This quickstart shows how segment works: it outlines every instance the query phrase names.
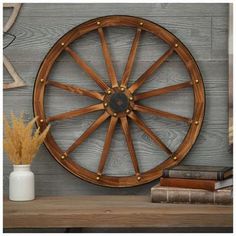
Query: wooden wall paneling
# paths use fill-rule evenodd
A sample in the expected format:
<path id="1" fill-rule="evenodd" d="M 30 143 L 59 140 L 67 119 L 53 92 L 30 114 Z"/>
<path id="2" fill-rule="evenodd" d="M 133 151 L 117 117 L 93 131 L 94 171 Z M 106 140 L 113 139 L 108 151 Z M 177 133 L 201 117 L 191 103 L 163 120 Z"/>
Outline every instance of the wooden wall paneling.
<path id="1" fill-rule="evenodd" d="M 68 4 L 65 8 L 65 4 L 38 4 L 33 3 L 24 5 L 24 11 L 22 12 L 22 16 L 29 16 L 33 17 L 37 16 L 44 17 L 79 17 L 97 17 L 107 15 L 108 12 L 111 15 L 119 14 L 126 15 L 136 15 L 141 17 L 156 16 L 180 17 L 185 16 L 224 16 L 228 14 L 228 5 L 226 4 L 209 3 L 203 4 L 199 3 L 195 4 L 190 3 L 184 4 L 174 3 L 170 3 L 134 4 L 133 3 L 129 4 L 115 3 L 110 3 L 102 4 L 98 3 L 88 4 Z"/>
<path id="2" fill-rule="evenodd" d="M 42 61 L 49 48 L 63 35 L 70 29 L 86 21 L 91 19 L 91 17 L 82 17 L 78 18 L 72 17 L 50 17 L 50 21 L 43 17 L 39 16 L 35 16 L 33 22 L 31 17 L 20 17 L 17 21 L 17 25 L 14 29 L 15 34 L 19 35 L 17 39 L 14 43 L 8 50 L 8 55 L 13 57 L 17 62 L 23 57 L 29 61 Z M 156 22 L 167 29 L 172 32 L 183 41 L 190 50 L 194 50 L 195 54 L 194 56 L 196 60 L 206 60 L 211 58 L 211 17 L 145 17 L 149 20 Z M 108 46 L 112 48 L 115 53 L 115 58 L 112 60 L 119 60 L 124 62 L 127 58 L 125 56 L 130 47 L 133 36 L 133 32 L 129 30 L 119 30 L 110 28 L 112 29 L 107 30 L 108 42 Z M 166 48 L 166 43 L 159 41 L 157 45 L 155 37 L 150 38 L 147 36 L 144 41 L 141 37 L 141 42 L 138 49 L 147 52 L 153 51 L 153 54 L 147 53 L 139 60 L 144 61 L 149 61 L 154 60 L 161 55 L 162 50 Z M 94 33 L 90 38 L 84 38 L 79 45 L 80 55 L 85 55 L 87 60 L 94 61 L 93 54 L 101 50 Z M 103 56 L 101 52 L 96 59 L 103 60 Z M 70 60 L 70 58 L 61 57 L 60 60 Z M 180 60 L 174 57 L 168 60 Z M 122 40 L 116 40 L 118 36 Z M 18 53 L 14 55 L 16 49 Z M 34 47 L 30 47 L 30 45 L 34 45 Z M 47 28 L 44 27 L 46 23 Z"/>
<path id="3" fill-rule="evenodd" d="M 212 60 L 223 60 L 228 61 L 228 18 L 229 20 L 228 16 L 224 16 L 226 17 L 212 17 Z"/>
<path id="4" fill-rule="evenodd" d="M 196 144 L 182 164 L 232 165 L 232 156 L 227 149 L 227 106 L 228 102 L 227 71 L 227 58 L 219 55 L 225 52 L 211 53 L 218 48 L 227 48 L 227 25 L 228 4 L 145 4 L 128 4 L 129 6 L 121 4 L 101 4 L 96 4 L 89 10 L 89 4 L 76 5 L 62 4 L 53 7 L 54 4 L 30 4 L 24 4 L 15 26 L 11 31 L 17 34 L 20 40 L 13 43 L 14 50 L 8 49 L 8 54 L 13 62 L 16 69 L 29 85 L 18 90 L 4 91 L 4 111 L 8 117 L 12 110 L 19 114 L 23 109 L 27 114 L 27 120 L 32 117 L 32 93 L 34 80 L 41 61 L 47 51 L 61 35 L 74 26 L 86 20 L 112 12 L 124 15 L 127 9 L 129 15 L 135 15 L 147 18 L 161 24 L 171 31 L 176 28 L 174 32 L 180 37 L 197 59 L 204 79 L 206 94 L 206 113 L 202 131 Z M 43 195 L 54 194 L 66 194 L 75 193 L 92 194 L 109 193 L 119 194 L 118 190 L 95 186 L 78 179 L 69 173 L 56 163 L 43 146 L 31 167 L 36 172 L 37 194 Z M 169 84 L 188 79 L 176 58 L 169 62 L 168 71 L 162 70 L 157 76 L 152 78 L 152 82 L 147 87 L 155 85 L 163 86 L 167 75 Z M 55 74 L 57 80 L 63 81 L 66 75 L 72 81 L 87 78 L 73 66 L 73 61 L 69 61 L 66 57 L 62 57 L 59 68 Z M 115 56 L 114 67 L 122 68 L 129 42 L 128 38 L 132 39 L 132 34 L 124 36 L 125 31 L 119 30 L 120 37 L 125 40 L 124 44 L 117 40 L 116 46 L 112 52 Z M 151 186 L 156 182 L 143 186 L 121 190 L 121 194 L 139 194 L 148 193 Z M 4 154 L 4 193 L 8 194 L 8 176 L 12 167 Z M 149 60 L 148 56 L 143 60 L 138 58 L 139 65 L 135 72 L 138 76 L 155 58 Z M 212 38 L 212 34 L 216 29 L 211 28 L 211 23 L 216 16 L 217 21 L 224 29 L 217 28 L 223 40 L 219 39 L 216 32 Z M 142 42 L 141 48 L 148 53 L 153 49 L 155 42 L 151 39 L 146 43 Z M 81 44 L 83 55 L 87 57 L 89 62 L 96 64 L 90 56 L 93 51 L 86 51 L 86 42 Z M 157 155 L 158 151 L 148 142 L 145 136 L 140 134 L 148 147 L 153 151 L 152 155 Z M 158 41 L 157 49 L 153 52 L 157 54 L 164 47 Z M 55 90 L 50 95 L 60 97 L 61 93 Z M 60 111 L 64 109 L 63 104 L 58 104 L 56 110 Z M 94 86 L 86 80 L 82 80 L 85 86 Z M 94 35 L 88 43 L 93 49 Z M 172 129 L 170 136 L 175 138 L 176 132 Z M 20 97 L 18 106 L 15 102 L 15 96 Z M 98 64 L 101 68 L 100 72 L 105 74 L 105 68 Z M 149 152 L 143 152 L 146 157 L 151 158 Z M 150 124 L 157 129 L 159 128 L 153 123 Z M 119 144 L 123 137 L 117 138 Z M 155 11 L 149 12 L 155 5 Z M 122 75 L 122 71 L 118 71 L 118 76 Z M 113 42 L 116 38 L 108 38 Z M 8 74 L 4 74 L 4 78 L 8 78 Z M 62 125 L 60 133 L 64 130 Z M 54 186 L 60 186 L 60 190 Z M 188 96 L 187 90 L 184 95 Z M 173 67 L 173 72 L 169 69 Z M 144 162 L 144 167 L 148 164 Z M 68 132 L 72 131 L 72 127 Z M 65 184 L 61 184 L 64 180 Z M 183 112 L 183 109 L 178 112 Z"/>
<path id="5" fill-rule="evenodd" d="M 224 82 L 227 78 L 227 61 L 198 61 L 199 66 L 202 70 L 202 74 L 204 78 L 205 89 L 206 91 L 206 96 L 217 95 L 227 95 L 227 84 Z M 169 61 L 164 69 L 160 68 L 158 76 L 153 76 L 152 80 L 145 84 L 145 89 L 149 89 L 153 86 L 160 87 L 177 83 L 180 83 L 188 80 L 188 75 L 184 68 L 181 66 L 181 62 L 175 61 Z M 65 82 L 66 80 L 70 83 L 75 85 L 83 83 L 85 87 L 90 87 L 95 89 L 97 87 L 89 80 L 88 80 L 82 71 L 78 70 L 78 68 L 73 61 L 63 61 L 58 63 L 57 70 L 53 73 L 54 79 L 61 82 Z M 4 92 L 4 96 L 14 96 L 14 94 L 18 95 L 31 96 L 33 88 L 35 76 L 40 65 L 40 61 L 33 61 L 29 62 L 21 61 L 14 62 L 16 70 L 21 72 L 22 75 L 27 81 L 28 86 L 21 90 L 15 91 Z M 130 81 L 134 81 L 135 77 L 139 75 L 146 68 L 152 63 L 148 61 L 139 61 L 137 68 L 135 68 L 132 76 Z M 93 65 L 97 68 L 100 67 L 99 73 L 104 74 L 106 73 L 105 69 L 99 61 L 95 61 Z M 120 61 L 115 61 L 114 63 L 115 67 L 124 67 L 124 62 Z M 63 91 L 54 89 L 52 92 L 53 95 L 61 95 Z M 9 74 L 4 72 L 4 79 L 10 80 Z M 118 78 L 122 76 L 122 71 L 117 71 Z M 104 78 L 104 82 L 108 82 L 108 78 Z M 169 75 L 168 81 L 166 81 L 166 76 Z M 184 93 L 187 91 L 183 90 L 182 92 Z M 70 73 L 70 76 L 67 74 Z M 214 79 L 214 83 L 212 82 Z"/>

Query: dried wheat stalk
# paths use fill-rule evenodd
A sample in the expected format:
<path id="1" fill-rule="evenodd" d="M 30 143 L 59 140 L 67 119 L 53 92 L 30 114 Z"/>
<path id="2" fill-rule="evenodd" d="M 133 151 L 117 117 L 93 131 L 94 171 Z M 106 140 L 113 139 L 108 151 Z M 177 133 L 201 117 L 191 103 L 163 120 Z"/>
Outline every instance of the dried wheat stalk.
<path id="1" fill-rule="evenodd" d="M 46 129 L 40 134 L 40 127 L 33 134 L 33 130 L 34 124 L 38 117 L 36 117 L 29 122 L 30 123 L 25 124 L 23 118 L 24 115 L 22 113 L 18 119 L 12 112 L 11 116 L 11 120 L 12 128 L 6 118 L 4 117 L 4 134 L 3 144 L 4 150 L 8 156 L 10 161 L 15 165 L 26 164 L 30 164 L 35 156 L 40 146 L 43 142 L 49 130 L 50 126 L 49 124 Z"/>

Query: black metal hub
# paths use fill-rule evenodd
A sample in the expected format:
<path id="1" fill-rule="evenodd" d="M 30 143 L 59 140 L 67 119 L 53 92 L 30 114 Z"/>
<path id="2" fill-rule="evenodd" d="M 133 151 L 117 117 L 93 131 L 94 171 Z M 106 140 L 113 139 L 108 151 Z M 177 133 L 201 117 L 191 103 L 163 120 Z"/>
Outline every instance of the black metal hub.
<path id="1" fill-rule="evenodd" d="M 127 108 L 128 110 L 129 104 L 129 100 L 125 94 L 121 92 L 114 92 L 116 93 L 112 94 L 109 102 L 109 105 L 113 112 L 117 113 L 120 112 L 125 112 Z"/>

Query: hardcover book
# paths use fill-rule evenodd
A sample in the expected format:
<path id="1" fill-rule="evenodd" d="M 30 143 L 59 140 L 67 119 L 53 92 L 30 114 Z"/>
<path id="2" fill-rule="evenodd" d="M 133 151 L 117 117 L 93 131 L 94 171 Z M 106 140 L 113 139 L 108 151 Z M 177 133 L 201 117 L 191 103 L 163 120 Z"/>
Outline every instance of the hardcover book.
<path id="1" fill-rule="evenodd" d="M 228 187 L 233 185 L 233 179 L 231 178 L 224 180 L 220 181 L 212 180 L 194 179 L 188 179 L 170 178 L 161 178 L 160 180 L 160 184 L 161 186 L 174 187 L 186 188 L 199 189 L 203 189 L 211 191 L 214 191 L 221 188 Z"/>
<path id="2" fill-rule="evenodd" d="M 192 203 L 213 204 L 221 204 L 225 205 L 234 203 L 233 202 L 233 192 L 232 187 L 230 187 L 225 189 L 221 189 L 214 192 L 201 189 L 176 188 L 172 187 L 166 187 L 158 185 L 157 185 L 151 188 L 151 200 L 152 202 L 161 203 L 161 202 L 166 203 Z"/>
<path id="3" fill-rule="evenodd" d="M 165 169 L 163 172 L 163 177 L 168 178 L 172 178 L 201 179 L 218 180 L 222 180 L 230 177 L 233 175 L 233 171 L 232 167 L 209 166 L 193 165 L 186 165 L 184 166 L 177 166 L 169 169 Z"/>

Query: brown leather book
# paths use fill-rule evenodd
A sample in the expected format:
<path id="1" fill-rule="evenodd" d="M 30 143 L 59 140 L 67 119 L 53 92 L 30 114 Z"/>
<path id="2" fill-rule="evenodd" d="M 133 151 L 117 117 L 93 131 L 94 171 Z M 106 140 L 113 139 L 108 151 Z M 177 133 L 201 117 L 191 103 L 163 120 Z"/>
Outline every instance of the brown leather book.
<path id="1" fill-rule="evenodd" d="M 160 184 L 161 186 L 174 187 L 186 188 L 199 189 L 203 189 L 211 191 L 215 191 L 215 183 L 218 182 L 214 180 L 210 180 L 192 179 L 187 179 L 169 178 L 161 178 L 160 180 Z"/>
<path id="2" fill-rule="evenodd" d="M 225 205 L 234 203 L 233 202 L 233 192 L 232 187 L 229 187 L 224 189 L 220 189 L 214 192 L 201 189 L 178 188 L 172 187 L 166 187 L 158 185 L 155 185 L 155 186 L 151 188 L 151 201 L 154 202 L 159 203 L 163 202 L 164 203 L 191 203 L 212 204 L 221 204 Z"/>

